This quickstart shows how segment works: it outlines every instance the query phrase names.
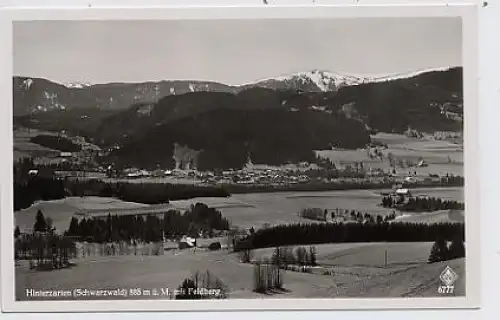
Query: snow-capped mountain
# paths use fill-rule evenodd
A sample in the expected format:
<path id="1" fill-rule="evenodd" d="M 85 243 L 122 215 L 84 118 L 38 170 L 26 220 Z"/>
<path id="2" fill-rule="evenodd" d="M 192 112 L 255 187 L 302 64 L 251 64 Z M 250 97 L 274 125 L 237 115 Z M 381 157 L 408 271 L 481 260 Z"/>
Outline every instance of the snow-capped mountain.
<path id="1" fill-rule="evenodd" d="M 67 82 L 69 83 L 64 83 L 63 85 L 68 88 L 83 89 L 83 88 L 92 86 L 92 84 L 83 82 Z"/>
<path id="2" fill-rule="evenodd" d="M 96 108 L 106 110 L 125 109 L 136 103 L 153 103 L 165 96 L 182 94 L 200 91 L 235 92 L 235 88 L 220 83 L 203 81 L 191 81 L 181 80 L 149 82 L 93 84 L 77 82 L 65 83 L 60 83 L 41 78 L 15 76 L 13 80 L 14 106 L 14 115 L 22 115 L 44 113 L 49 111 L 85 108 Z"/>
<path id="3" fill-rule="evenodd" d="M 262 87 L 272 89 L 293 89 L 307 91 L 317 91 L 322 92 L 335 91 L 342 87 L 370 83 L 374 83 L 390 81 L 401 79 L 411 78 L 428 72 L 441 71 L 446 71 L 451 68 L 439 68 L 420 70 L 414 72 L 402 73 L 374 77 L 347 75 L 328 71 L 318 70 L 314 70 L 306 72 L 300 72 L 292 74 L 279 76 L 271 78 L 263 79 L 238 86 L 242 88 L 253 87 Z"/>
<path id="4" fill-rule="evenodd" d="M 258 80 L 254 82 L 241 85 L 240 87 L 262 87 L 272 89 L 294 89 L 306 91 L 319 91 L 323 92 L 330 91 L 336 91 L 339 87 L 357 85 L 366 81 L 364 79 L 359 77 L 339 74 L 333 72 L 318 70 L 313 70 L 306 72 L 301 72 L 293 74 L 280 76 L 266 79 Z"/>
<path id="5" fill-rule="evenodd" d="M 222 83 L 192 80 L 168 80 L 152 82 L 92 84 L 76 82 L 62 84 L 41 78 L 15 76 L 13 80 L 14 90 L 14 114 L 23 115 L 58 110 L 63 110 L 94 107 L 105 110 L 116 110 L 125 109 L 136 103 L 153 103 L 166 96 L 177 95 L 202 91 L 236 93 L 246 89 L 257 87 L 275 90 L 299 90 L 305 92 L 331 92 L 347 86 L 356 86 L 361 84 L 387 82 L 402 79 L 413 78 L 415 87 L 421 84 L 420 76 L 426 77 L 438 71 L 448 71 L 453 68 L 436 68 L 412 72 L 374 77 L 347 75 L 334 72 L 315 70 L 280 76 L 264 79 L 241 85 L 227 85 Z"/>
<path id="6" fill-rule="evenodd" d="M 452 69 L 451 67 L 444 67 L 442 68 L 438 68 L 424 69 L 411 72 L 391 74 L 389 75 L 373 77 L 364 77 L 365 84 L 366 83 L 370 83 L 381 82 L 392 81 L 402 79 L 407 79 L 415 77 L 426 73 L 435 72 L 443 72 Z"/>

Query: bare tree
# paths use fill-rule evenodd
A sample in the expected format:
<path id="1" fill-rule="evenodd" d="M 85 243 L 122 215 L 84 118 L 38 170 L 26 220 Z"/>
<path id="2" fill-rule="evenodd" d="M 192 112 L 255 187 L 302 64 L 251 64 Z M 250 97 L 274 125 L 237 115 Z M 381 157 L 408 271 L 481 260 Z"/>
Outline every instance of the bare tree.
<path id="1" fill-rule="evenodd" d="M 395 165 L 395 158 L 392 152 L 390 152 L 387 154 L 387 158 L 391 167 L 394 167 Z"/>
<path id="2" fill-rule="evenodd" d="M 413 167 L 414 165 L 413 161 L 410 159 L 406 159 L 406 166 L 409 167 Z"/>
<path id="3" fill-rule="evenodd" d="M 399 165 L 401 168 L 405 168 L 405 164 L 403 159 L 399 159 L 398 164 L 399 162 Z"/>
<path id="4" fill-rule="evenodd" d="M 253 257 L 253 253 L 252 250 L 247 249 L 240 252 L 240 258 L 241 262 L 246 263 L 250 263 Z"/>
<path id="5" fill-rule="evenodd" d="M 46 228 L 47 232 L 52 232 L 56 229 L 53 226 L 53 222 L 52 218 L 48 217 L 45 219 L 46 223 Z"/>
<path id="6" fill-rule="evenodd" d="M 297 263 L 303 266 L 307 264 L 307 250 L 303 247 L 298 247 L 296 250 L 296 255 Z"/>

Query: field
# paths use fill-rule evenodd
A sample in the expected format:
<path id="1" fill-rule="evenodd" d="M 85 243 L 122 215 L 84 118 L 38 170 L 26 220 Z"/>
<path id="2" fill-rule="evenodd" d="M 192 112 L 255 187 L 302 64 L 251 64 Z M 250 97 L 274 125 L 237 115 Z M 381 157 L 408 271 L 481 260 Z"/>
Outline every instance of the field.
<path id="1" fill-rule="evenodd" d="M 366 169 L 370 168 L 375 169 L 379 168 L 388 171 L 390 168 L 389 163 L 386 157 L 391 152 L 396 159 L 396 163 L 400 159 L 405 161 L 410 160 L 416 164 L 421 156 L 430 166 L 413 169 L 411 169 L 412 172 L 416 170 L 418 176 L 428 176 L 428 174 L 433 174 L 446 175 L 447 173 L 457 175 L 463 175 L 463 146 L 443 140 L 436 140 L 428 138 L 422 139 L 411 138 L 398 134 L 380 133 L 372 137 L 372 141 L 383 143 L 388 145 L 388 149 L 382 151 L 385 157 L 383 161 L 379 159 L 370 159 L 366 150 L 326 150 L 316 152 L 321 156 L 326 157 L 336 163 L 343 164 L 358 162 L 363 162 Z M 397 168 L 398 173 L 406 174 L 408 170 L 400 169 Z"/>
<path id="2" fill-rule="evenodd" d="M 395 221 L 402 222 L 409 222 L 430 223 L 453 222 L 465 222 L 465 217 L 463 211 L 453 211 L 455 210 L 446 211 L 441 211 L 433 212 L 429 213 L 411 214 L 404 214 L 396 218 Z"/>
<path id="3" fill-rule="evenodd" d="M 49 217 L 53 220 L 53 226 L 60 232 L 65 231 L 69 226 L 71 218 L 76 211 L 84 209 L 99 209 L 134 208 L 148 206 L 143 204 L 122 201 L 117 199 L 100 197 L 69 197 L 64 199 L 48 201 L 41 201 L 34 204 L 30 207 L 14 213 L 14 220 L 16 225 L 22 230 L 32 229 L 34 223 L 37 211 L 41 210 L 46 218 Z"/>
<path id="4" fill-rule="evenodd" d="M 380 206 L 381 199 L 380 190 L 348 190 L 346 191 L 308 192 L 290 192 L 270 193 L 248 194 L 238 194 L 231 197 L 240 201 L 246 205 L 241 207 L 222 208 L 221 210 L 224 216 L 228 218 L 233 224 L 246 228 L 255 227 L 259 227 L 265 224 L 271 225 L 285 223 L 289 223 L 311 221 L 303 219 L 298 216 L 298 212 L 302 209 L 309 208 L 318 208 L 331 210 L 340 209 L 346 209 L 360 211 L 375 214 L 386 215 L 392 213 L 392 209 L 387 209 Z M 416 195 L 425 195 L 461 201 L 464 199 L 463 188 L 438 188 L 430 189 L 415 190 Z M 190 200 L 203 202 L 202 198 Z"/>
<path id="5" fill-rule="evenodd" d="M 42 157 L 47 156 L 53 154 L 59 154 L 59 151 L 44 147 L 40 145 L 30 142 L 30 139 L 40 134 L 54 134 L 52 133 L 44 132 L 33 129 L 29 130 L 26 129 L 22 130 L 18 130 L 14 131 L 13 137 L 14 141 L 13 152 L 13 156 L 14 162 L 25 157 L 34 157 L 32 156 Z"/>
<path id="6" fill-rule="evenodd" d="M 240 263 L 237 255 L 224 250 L 215 252 L 188 249 L 175 252 L 167 252 L 161 256 L 115 256 L 75 260 L 76 265 L 71 269 L 49 272 L 34 272 L 27 269 L 25 263 L 16 268 L 16 285 L 17 299 L 25 299 L 24 288 L 43 289 L 70 289 L 80 288 L 99 289 L 130 288 L 153 289 L 168 288 L 173 291 L 180 285 L 181 281 L 197 272 L 203 273 L 208 271 L 222 280 L 229 288 L 229 298 L 316 298 L 339 297 L 381 297 L 438 296 L 437 289 L 440 284 L 439 275 L 448 264 L 460 277 L 455 286 L 455 295 L 464 295 L 465 286 L 465 268 L 463 259 L 443 263 L 429 264 L 425 263 L 431 244 L 399 243 L 381 244 L 346 244 L 318 246 L 318 263 L 333 271 L 333 275 L 326 275 L 321 272 L 303 273 L 288 271 L 284 272 L 284 286 L 286 291 L 278 294 L 262 295 L 253 292 L 253 268 L 251 264 Z M 387 267 L 383 266 L 385 250 L 387 250 L 389 263 Z"/>
<path id="7" fill-rule="evenodd" d="M 237 194 L 227 198 L 195 198 L 187 200 L 171 201 L 172 206 L 180 210 L 188 209 L 191 204 L 199 202 L 205 203 L 210 207 L 219 209 L 225 217 L 229 219 L 232 225 L 244 228 L 258 228 L 264 225 L 269 225 L 310 221 L 299 217 L 298 212 L 302 209 L 311 207 L 333 210 L 339 208 L 384 215 L 392 213 L 392 209 L 387 209 L 380 206 L 381 197 L 380 190 L 349 190 L 345 191 L 307 192 L 288 192 L 245 194 Z M 23 230 L 32 228 L 37 211 L 42 210 L 44 216 L 51 218 L 57 230 L 63 231 L 68 228 L 71 217 L 77 210 L 86 209 L 106 209 L 135 208 L 148 206 L 143 204 L 122 201 L 113 198 L 93 197 L 70 197 L 65 199 L 39 202 L 28 208 L 15 213 L 15 223 Z M 464 201 L 463 188 L 427 188 L 414 190 L 415 195 L 424 195 L 438 197 L 449 200 Z M 409 216 L 403 216 L 401 221 L 420 221 L 436 219 L 440 221 L 447 221 L 447 213 L 441 212 L 437 213 L 413 213 Z"/>
<path id="8" fill-rule="evenodd" d="M 380 268 L 385 266 L 385 252 L 387 251 L 389 267 L 406 267 L 421 263 L 425 263 L 428 258 L 432 243 L 341 243 L 337 244 L 329 244 L 315 245 L 317 252 L 317 263 L 324 266 L 341 267 L 359 267 Z M 254 251 L 254 259 L 271 258 L 274 248 L 267 248 L 263 249 L 259 249 Z M 304 247 L 308 250 L 308 245 Z M 291 249 L 295 250 L 295 246 Z"/>

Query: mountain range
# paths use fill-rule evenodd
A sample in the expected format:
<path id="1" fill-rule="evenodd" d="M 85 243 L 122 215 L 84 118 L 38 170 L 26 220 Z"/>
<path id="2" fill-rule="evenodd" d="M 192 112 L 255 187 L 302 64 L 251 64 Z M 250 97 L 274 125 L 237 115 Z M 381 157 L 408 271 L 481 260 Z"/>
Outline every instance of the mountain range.
<path id="1" fill-rule="evenodd" d="M 17 76 L 13 77 L 14 115 L 17 116 L 56 110 L 64 110 L 80 108 L 94 108 L 114 110 L 127 108 L 131 105 L 137 103 L 152 103 L 167 95 L 177 95 L 192 92 L 204 91 L 209 92 L 225 92 L 236 93 L 252 87 L 259 87 L 277 90 L 299 90 L 309 92 L 321 92 L 336 91 L 342 87 L 370 83 L 383 82 L 414 77 L 424 73 L 442 71 L 448 69 L 433 69 L 381 77 L 362 77 L 343 75 L 326 71 L 315 70 L 259 80 L 249 83 L 236 86 L 226 85 L 218 82 L 175 80 L 167 80 L 155 82 L 94 84 L 74 82 L 62 84 L 45 79 Z"/>
<path id="2" fill-rule="evenodd" d="M 290 162 L 315 160 L 313 150 L 334 148 L 360 148 L 370 142 L 370 134 L 377 131 L 390 132 L 403 132 L 409 127 L 420 131 L 461 130 L 463 118 L 462 95 L 462 68 L 456 67 L 381 78 L 367 78 L 348 76 L 317 70 L 262 80 L 238 86 L 231 86 L 215 82 L 193 81 L 168 81 L 137 83 L 115 83 L 94 85 L 73 83 L 64 85 L 42 79 L 14 77 L 14 123 L 20 125 L 54 131 L 66 131 L 85 136 L 101 146 L 121 146 L 105 160 L 144 167 L 173 166 L 174 145 L 181 145 L 199 151 L 199 166 L 208 169 L 220 167 L 231 168 L 241 166 L 250 159 L 255 163 L 281 164 Z"/>

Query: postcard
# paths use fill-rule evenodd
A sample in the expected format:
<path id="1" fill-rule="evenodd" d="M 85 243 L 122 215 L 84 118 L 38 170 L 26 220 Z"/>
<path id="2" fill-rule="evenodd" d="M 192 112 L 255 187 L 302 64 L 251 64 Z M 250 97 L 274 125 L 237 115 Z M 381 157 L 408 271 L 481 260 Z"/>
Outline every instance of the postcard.
<path id="1" fill-rule="evenodd" d="M 467 5 L 431 6 L 359 6 L 216 8 L 15 9 L 2 11 L 2 103 L 2 145 L 6 147 L 2 161 L 2 309 L 11 312 L 26 311 L 261 310 L 420 308 L 479 308 L 479 220 L 477 122 L 476 7 Z"/>

